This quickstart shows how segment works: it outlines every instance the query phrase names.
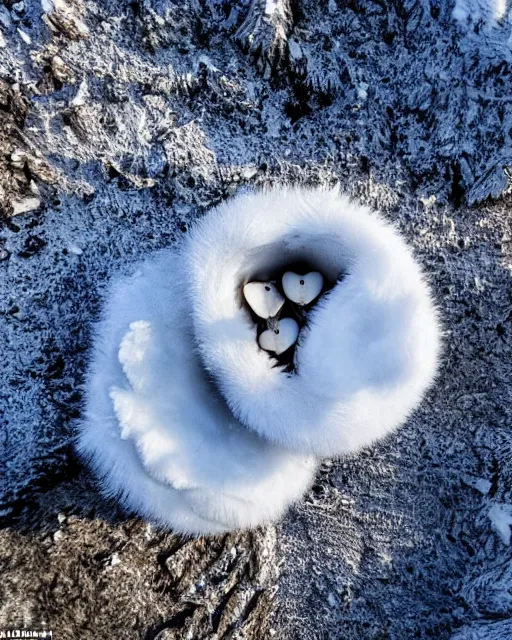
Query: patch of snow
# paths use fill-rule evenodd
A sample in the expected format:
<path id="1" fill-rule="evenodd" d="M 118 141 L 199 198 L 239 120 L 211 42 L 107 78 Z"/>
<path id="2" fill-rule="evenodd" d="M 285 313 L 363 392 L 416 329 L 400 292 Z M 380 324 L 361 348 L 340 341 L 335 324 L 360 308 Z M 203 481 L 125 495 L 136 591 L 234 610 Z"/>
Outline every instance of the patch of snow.
<path id="1" fill-rule="evenodd" d="M 70 105 L 76 107 L 85 105 L 86 100 L 89 95 L 87 80 L 84 78 L 80 85 L 76 94 L 74 98 L 72 99 Z"/>
<path id="2" fill-rule="evenodd" d="M 17 31 L 22 40 L 27 44 L 31 44 L 32 41 L 30 36 L 25 32 L 22 29 L 18 28 Z"/>
<path id="3" fill-rule="evenodd" d="M 301 47 L 295 38 L 290 38 L 288 42 L 289 52 L 291 59 L 295 61 L 303 58 L 303 52 Z"/>
<path id="4" fill-rule="evenodd" d="M 331 590 L 328 595 L 328 602 L 330 607 L 334 608 L 338 606 L 338 603 L 336 598 L 333 592 Z"/>
<path id="5" fill-rule="evenodd" d="M 512 514 L 512 505 L 504 504 L 494 504 L 487 514 L 490 519 L 493 527 L 498 534 L 505 545 L 509 545 L 511 540 Z"/>
<path id="6" fill-rule="evenodd" d="M 279 3 L 280 0 L 266 0 L 265 13 L 267 15 L 271 16 L 275 12 L 278 7 Z"/>
<path id="7" fill-rule="evenodd" d="M 492 483 L 488 480 L 481 478 L 476 480 L 474 487 L 483 495 L 487 495 L 492 487 Z"/>
<path id="8" fill-rule="evenodd" d="M 83 250 L 77 245 L 75 244 L 71 244 L 69 245 L 68 246 L 68 251 L 73 254 L 79 256 L 83 254 Z"/>
<path id="9" fill-rule="evenodd" d="M 366 101 L 366 100 L 368 96 L 368 91 L 369 85 L 364 82 L 360 82 L 357 88 L 357 95 L 360 101 Z"/>
<path id="10" fill-rule="evenodd" d="M 258 170 L 257 167 L 249 167 L 251 166 L 244 168 L 242 172 L 242 177 L 246 180 L 250 180 L 258 174 Z"/>
<path id="11" fill-rule="evenodd" d="M 466 475 L 462 478 L 467 485 L 472 487 L 478 491 L 484 496 L 488 495 L 489 492 L 493 484 L 488 480 L 484 478 L 480 478 Z"/>
<path id="12" fill-rule="evenodd" d="M 13 209 L 13 213 L 15 216 L 21 214 L 29 212 L 34 210 L 38 208 L 41 204 L 41 200 L 36 197 L 28 197 L 24 199 L 12 202 Z"/>
<path id="13" fill-rule="evenodd" d="M 469 22 L 474 24 L 479 20 L 484 20 L 489 24 L 493 24 L 503 19 L 507 11 L 507 4 L 506 0 L 457 0 L 452 13 L 453 18 L 460 22 Z"/>
<path id="14" fill-rule="evenodd" d="M 1 6 L 0 7 L 0 24 L 7 29 L 8 28 L 10 27 L 12 23 L 11 19 L 10 14 L 6 8 L 7 7 Z"/>

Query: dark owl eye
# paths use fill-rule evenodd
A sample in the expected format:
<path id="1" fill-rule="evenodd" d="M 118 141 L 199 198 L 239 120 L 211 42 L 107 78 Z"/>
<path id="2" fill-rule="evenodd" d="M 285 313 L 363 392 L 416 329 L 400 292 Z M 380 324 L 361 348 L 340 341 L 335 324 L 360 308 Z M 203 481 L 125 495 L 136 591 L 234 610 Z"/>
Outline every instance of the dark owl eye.
<path id="1" fill-rule="evenodd" d="M 304 285 L 304 281 L 302 278 L 300 281 L 300 285 Z"/>
<path id="2" fill-rule="evenodd" d="M 270 287 L 269 286 L 265 286 L 265 290 L 268 291 L 270 291 Z"/>
<path id="3" fill-rule="evenodd" d="M 274 331 L 275 334 L 279 334 L 279 330 L 277 329 L 275 330 Z"/>

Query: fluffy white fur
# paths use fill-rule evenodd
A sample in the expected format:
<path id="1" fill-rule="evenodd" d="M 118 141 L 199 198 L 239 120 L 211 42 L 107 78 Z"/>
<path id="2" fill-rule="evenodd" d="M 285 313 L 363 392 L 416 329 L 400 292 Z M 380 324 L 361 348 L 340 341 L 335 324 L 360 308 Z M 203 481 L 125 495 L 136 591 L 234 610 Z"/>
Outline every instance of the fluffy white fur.
<path id="1" fill-rule="evenodd" d="M 98 325 L 86 387 L 86 411 L 76 443 L 79 453 L 88 459 L 102 479 L 105 494 L 120 496 L 124 504 L 150 519 L 185 533 L 202 534 L 255 526 L 276 518 L 310 485 L 316 466 L 315 456 L 329 456 L 353 451 L 379 438 L 404 421 L 434 377 L 439 350 L 438 319 L 422 273 L 400 235 L 378 215 L 350 201 L 335 190 L 278 189 L 271 192 L 241 195 L 210 212 L 194 229 L 179 251 L 166 250 L 142 265 L 133 277 L 116 280 L 108 297 L 103 318 Z M 242 303 L 242 288 L 249 280 L 268 280 L 274 272 L 297 260 L 306 260 L 336 285 L 317 302 L 299 339 L 293 375 L 286 373 L 257 343 L 255 326 Z"/>
<path id="2" fill-rule="evenodd" d="M 265 193 L 245 194 L 222 204 L 199 221 L 182 251 L 196 343 L 206 368 L 215 379 L 233 414 L 245 425 L 267 439 L 295 451 L 327 457 L 357 450 L 401 425 L 418 403 L 435 376 L 440 344 L 437 315 L 423 274 L 400 234 L 381 217 L 332 190 L 280 189 Z M 297 259 L 308 260 L 314 268 L 333 280 L 343 277 L 317 304 L 310 314 L 309 327 L 302 331 L 296 353 L 296 374 L 285 374 L 256 342 L 256 330 L 241 302 L 242 284 L 254 279 L 267 280 L 274 271 Z"/>
<path id="3" fill-rule="evenodd" d="M 143 265 L 133 277 L 116 281 L 109 295 L 103 318 L 96 328 L 96 336 L 86 388 L 86 410 L 76 444 L 79 453 L 89 461 L 103 481 L 102 488 L 105 495 L 119 495 L 126 506 L 154 521 L 184 533 L 207 534 L 255 526 L 278 517 L 291 502 L 300 497 L 311 481 L 316 467 L 315 460 L 306 454 L 289 452 L 246 429 L 234 418 L 205 375 L 196 352 L 191 331 L 191 301 L 187 294 L 187 278 L 183 262 L 171 251 L 164 251 Z"/>

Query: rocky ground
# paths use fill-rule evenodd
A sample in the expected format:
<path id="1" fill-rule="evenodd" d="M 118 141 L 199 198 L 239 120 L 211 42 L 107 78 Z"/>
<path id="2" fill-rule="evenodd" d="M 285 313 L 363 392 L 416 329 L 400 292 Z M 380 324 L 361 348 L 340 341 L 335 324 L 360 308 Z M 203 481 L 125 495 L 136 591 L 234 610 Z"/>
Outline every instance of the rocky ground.
<path id="1" fill-rule="evenodd" d="M 512 133 L 510 24 L 473 11 L 459 23 L 452 18 L 453 4 L 424 0 L 217 2 L 58 0 L 5 2 L 0 8 L 0 450 L 3 471 L 0 477 L 0 627 L 47 624 L 59 639 L 261 638 L 371 640 L 502 640 L 512 636 L 512 467 L 511 398 L 512 236 L 508 167 L 512 165 Z M 109 277 L 157 248 L 178 242 L 192 221 L 243 187 L 278 183 L 339 184 L 354 197 L 379 209 L 403 231 L 429 275 L 442 315 L 445 331 L 444 359 L 438 383 L 408 423 L 389 439 L 353 457 L 325 464 L 309 494 L 274 528 L 191 541 L 153 528 L 100 497 L 94 480 L 75 457 L 71 444 L 81 406 L 81 389 L 92 323 Z"/>

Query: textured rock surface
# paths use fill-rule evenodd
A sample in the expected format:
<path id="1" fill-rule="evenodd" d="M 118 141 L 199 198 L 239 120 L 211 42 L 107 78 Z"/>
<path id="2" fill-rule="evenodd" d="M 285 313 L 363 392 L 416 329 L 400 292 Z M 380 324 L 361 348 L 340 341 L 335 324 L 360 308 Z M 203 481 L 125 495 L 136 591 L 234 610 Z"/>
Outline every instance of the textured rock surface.
<path id="1" fill-rule="evenodd" d="M 3 218 L 0 233 L 0 456 L 3 474 L 0 478 L 0 625 L 49 623 L 64 638 L 282 638 L 503 640 L 510 633 L 512 552 L 510 545 L 512 466 L 511 403 L 512 232 L 506 166 L 512 165 L 509 22 L 452 21 L 452 5 L 421 2 L 220 2 L 61 2 L 3 4 L 0 11 L 0 194 Z M 325 465 L 311 493 L 277 527 L 210 540 L 187 541 L 151 528 L 99 497 L 91 477 L 74 458 L 70 444 L 79 410 L 90 328 L 108 277 L 156 248 L 178 241 L 192 220 L 245 185 L 271 184 L 280 181 L 339 184 L 359 200 L 380 208 L 406 235 L 432 280 L 446 328 L 446 349 L 438 384 L 406 426 L 389 439 L 355 457 Z"/>

